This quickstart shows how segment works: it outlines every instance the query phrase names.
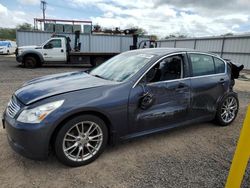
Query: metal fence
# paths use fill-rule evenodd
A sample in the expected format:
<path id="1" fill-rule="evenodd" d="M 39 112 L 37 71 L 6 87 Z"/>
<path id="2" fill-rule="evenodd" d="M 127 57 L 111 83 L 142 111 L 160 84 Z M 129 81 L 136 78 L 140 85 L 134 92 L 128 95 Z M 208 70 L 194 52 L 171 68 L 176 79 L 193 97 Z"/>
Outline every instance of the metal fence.
<path id="1" fill-rule="evenodd" d="M 244 64 L 245 68 L 246 69 L 250 69 L 250 35 L 242 35 L 240 36 L 234 36 L 218 37 L 214 37 L 192 38 L 177 39 L 159 40 L 158 42 L 158 46 L 161 47 L 185 48 L 190 48 L 202 51 L 206 51 L 211 52 L 217 54 L 223 58 L 230 59 L 235 62 L 237 63 Z"/>
<path id="2" fill-rule="evenodd" d="M 132 36 L 120 35 L 112 35 L 90 34 L 80 34 L 81 50 L 81 52 L 101 52 L 106 53 L 110 52 L 117 53 L 128 51 L 133 43 L 133 39 Z M 16 34 L 17 45 L 20 47 L 21 46 L 36 45 L 40 45 L 50 38 L 51 38 L 52 33 L 51 32 L 29 31 L 17 31 Z M 63 33 L 63 36 L 64 35 L 71 38 L 71 46 L 74 46 L 74 43 L 75 35 L 71 33 Z M 148 39 L 149 38 L 145 38 L 139 37 L 137 42 Z"/>

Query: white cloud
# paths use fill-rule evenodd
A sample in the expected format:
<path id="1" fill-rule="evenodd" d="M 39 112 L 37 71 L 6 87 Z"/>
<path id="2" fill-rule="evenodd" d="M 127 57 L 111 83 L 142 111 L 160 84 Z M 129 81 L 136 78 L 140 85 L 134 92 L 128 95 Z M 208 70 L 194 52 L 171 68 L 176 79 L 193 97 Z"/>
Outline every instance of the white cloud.
<path id="1" fill-rule="evenodd" d="M 32 13 L 26 14 L 25 12 L 16 10 L 10 10 L 6 7 L 0 3 L 0 18 L 1 22 L 0 23 L 0 27 L 5 27 L 12 28 L 16 26 L 25 22 L 29 23 L 33 23 L 33 18 L 38 16 Z"/>
<path id="2" fill-rule="evenodd" d="M 0 5 L 0 15 L 2 15 L 6 16 L 8 14 L 8 10 L 7 7 L 6 7 L 1 4 Z"/>
<path id="3" fill-rule="evenodd" d="M 241 24 L 249 23 L 250 19 L 248 15 L 249 0 L 212 0 L 208 1 L 186 0 L 147 0 L 149 1 L 141 0 L 121 0 L 117 1 L 113 0 L 67 0 L 76 6 L 89 7 L 94 7 L 99 9 L 103 14 L 95 17 L 91 17 L 92 22 L 99 24 L 104 27 L 119 27 L 123 29 L 130 26 L 136 26 L 141 27 L 147 30 L 149 34 L 156 34 L 162 37 L 171 34 L 177 33 L 182 34 L 186 34 L 190 36 L 196 36 L 219 35 L 231 32 L 234 32 L 239 29 Z"/>
<path id="4" fill-rule="evenodd" d="M 28 5 L 36 5 L 40 3 L 40 0 L 18 0 L 21 4 Z"/>

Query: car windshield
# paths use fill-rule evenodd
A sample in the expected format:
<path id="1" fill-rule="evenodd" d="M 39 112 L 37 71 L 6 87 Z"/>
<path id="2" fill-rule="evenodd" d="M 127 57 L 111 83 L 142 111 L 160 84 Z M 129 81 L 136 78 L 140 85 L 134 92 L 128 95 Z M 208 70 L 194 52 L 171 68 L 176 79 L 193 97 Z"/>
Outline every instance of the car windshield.
<path id="1" fill-rule="evenodd" d="M 114 57 L 110 59 L 96 68 L 91 71 L 90 74 L 97 77 L 109 80 L 121 82 L 125 81 L 132 77 L 134 75 L 145 65 L 155 56 L 151 54 L 133 54 L 133 55 L 125 53 L 126 54 L 121 54 Z"/>
<path id="2" fill-rule="evenodd" d="M 0 41 L 0 46 L 10 46 L 10 43 L 5 41 Z"/>

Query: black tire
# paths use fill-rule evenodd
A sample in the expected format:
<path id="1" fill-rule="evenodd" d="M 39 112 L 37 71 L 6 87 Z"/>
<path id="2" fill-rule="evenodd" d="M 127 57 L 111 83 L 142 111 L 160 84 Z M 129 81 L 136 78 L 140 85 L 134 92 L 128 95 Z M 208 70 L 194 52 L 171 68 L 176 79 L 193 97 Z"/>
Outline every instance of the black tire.
<path id="1" fill-rule="evenodd" d="M 96 116 L 90 115 L 82 115 L 75 117 L 64 124 L 57 134 L 55 140 L 54 147 L 55 153 L 59 161 L 68 166 L 75 167 L 86 165 L 97 159 L 104 150 L 107 144 L 108 138 L 108 131 L 106 126 L 103 120 Z M 74 133 L 84 132 L 80 127 L 76 128 L 76 126 L 82 125 L 81 122 L 88 122 L 84 126 L 84 130 L 89 123 L 89 128 L 87 127 L 88 131 L 91 125 L 91 122 L 96 123 L 94 124 L 100 127 L 95 130 L 99 136 L 102 132 L 102 137 L 100 142 L 93 141 L 90 140 L 90 136 L 86 136 L 87 134 L 85 130 L 86 135 L 84 137 L 88 137 L 88 141 L 85 140 L 80 140 L 79 135 L 75 138 L 71 137 L 73 141 L 65 141 L 70 140 L 71 136 L 67 136 L 70 135 L 76 136 Z M 87 145 L 91 142 L 91 145 L 95 146 L 99 149 L 91 150 L 95 152 L 89 152 L 91 148 Z M 89 153 L 84 157 L 84 152 L 82 151 L 86 151 Z M 74 145 L 78 145 L 70 149 L 68 149 Z M 76 159 L 73 157 L 76 153 Z M 80 153 L 82 158 L 79 158 Z M 66 144 L 70 145 L 66 147 Z M 99 143 L 95 145 L 95 143 Z M 82 138 L 83 139 L 83 137 L 81 134 Z M 81 146 L 81 151 L 80 149 Z M 80 161 L 75 161 L 78 160 Z"/>
<path id="2" fill-rule="evenodd" d="M 227 126 L 231 124 L 237 116 L 237 115 L 239 108 L 239 103 L 238 99 L 237 94 L 233 93 L 230 93 L 222 98 L 218 106 L 216 115 L 215 120 L 218 125 L 223 126 Z M 230 102 L 231 98 L 233 102 L 232 103 L 233 106 L 225 107 L 228 100 L 230 104 Z M 226 117 L 225 113 L 227 114 L 228 112 L 228 117 L 232 117 L 227 119 L 229 120 L 227 121 L 226 122 Z M 229 115 L 231 113 L 234 115 Z M 235 106 L 237 107 L 234 107 Z"/>
<path id="3" fill-rule="evenodd" d="M 25 57 L 23 64 L 25 68 L 36 68 L 38 65 L 37 59 L 31 56 L 26 56 L 28 57 Z"/>

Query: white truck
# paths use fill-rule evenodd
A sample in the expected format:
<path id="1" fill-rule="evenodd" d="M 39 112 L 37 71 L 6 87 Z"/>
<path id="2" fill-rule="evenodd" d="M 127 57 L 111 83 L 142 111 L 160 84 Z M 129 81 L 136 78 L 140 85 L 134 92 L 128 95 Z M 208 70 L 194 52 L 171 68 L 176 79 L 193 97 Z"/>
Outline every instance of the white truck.
<path id="1" fill-rule="evenodd" d="M 79 52 L 79 50 L 72 51 L 70 45 L 70 38 L 60 35 L 58 36 L 54 36 L 50 39 L 46 41 L 40 46 L 21 46 L 16 49 L 16 60 L 21 63 L 24 67 L 29 68 L 33 68 L 41 66 L 45 63 L 49 64 L 52 63 L 57 63 L 78 64 L 82 64 L 87 62 L 94 66 L 98 65 L 107 59 L 118 54 L 119 53 L 106 53 L 84 52 Z M 74 49 L 79 48 L 79 46 L 75 46 Z"/>

